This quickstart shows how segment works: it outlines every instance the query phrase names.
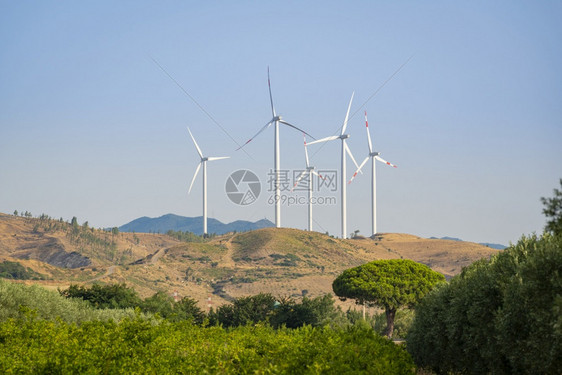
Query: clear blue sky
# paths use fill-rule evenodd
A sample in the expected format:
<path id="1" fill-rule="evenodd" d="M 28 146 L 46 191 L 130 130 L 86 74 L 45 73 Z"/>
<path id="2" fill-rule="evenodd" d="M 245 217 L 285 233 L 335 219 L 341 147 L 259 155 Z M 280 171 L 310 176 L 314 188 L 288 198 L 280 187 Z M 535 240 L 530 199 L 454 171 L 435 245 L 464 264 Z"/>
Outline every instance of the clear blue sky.
<path id="1" fill-rule="evenodd" d="M 190 196 L 186 193 L 199 159 L 185 127 L 189 125 L 205 154 L 232 158 L 209 164 L 209 215 L 223 221 L 273 219 L 273 207 L 267 203 L 267 173 L 273 166 L 273 128 L 267 130 L 240 152 L 230 137 L 242 144 L 271 118 L 266 74 L 269 65 L 276 109 L 283 117 L 318 138 L 334 134 L 341 125 L 351 92 L 356 91 L 352 111 L 358 113 L 349 121 L 349 145 L 358 160 L 366 156 L 367 148 L 362 111 L 367 109 L 375 148 L 399 169 L 378 165 L 378 224 L 380 232 L 401 232 L 424 236 L 453 236 L 472 241 L 508 243 L 545 227 L 540 196 L 551 196 L 562 174 L 562 1 L 383 2 L 367 1 L 267 1 L 209 2 L 177 1 L 4 1 L 0 2 L 0 212 L 11 213 L 16 209 L 68 219 L 74 216 L 97 227 L 117 226 L 141 216 L 159 216 L 170 212 L 186 216 L 201 216 L 201 181 L 199 177 Z M 251 169 L 262 179 L 264 191 L 256 203 L 242 207 L 229 202 L 223 187 L 229 174 L 238 169 Z M 369 168 L 348 187 L 348 232 L 369 233 Z M 301 134 L 288 128 L 281 128 L 281 167 L 291 171 L 305 166 Z M 340 236 L 339 206 L 315 206 L 315 228 Z M 339 144 L 310 148 L 313 164 L 320 169 L 339 169 Z M 282 226 L 306 228 L 306 205 L 283 206 Z M 153 56 L 221 125 L 217 127 L 151 60 Z M 360 106 L 411 56 L 409 63 L 365 106 Z"/>

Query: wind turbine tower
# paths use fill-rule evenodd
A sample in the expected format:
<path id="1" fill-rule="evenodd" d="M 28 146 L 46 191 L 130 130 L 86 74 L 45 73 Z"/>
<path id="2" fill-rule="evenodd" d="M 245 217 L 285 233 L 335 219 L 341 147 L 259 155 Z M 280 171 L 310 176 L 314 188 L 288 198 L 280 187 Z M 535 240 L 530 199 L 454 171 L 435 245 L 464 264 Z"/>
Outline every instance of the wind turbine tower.
<path id="1" fill-rule="evenodd" d="M 341 238 L 346 239 L 347 237 L 347 231 L 346 198 L 346 153 L 348 154 L 356 166 L 358 166 L 345 140 L 350 136 L 345 133 L 347 126 L 350 110 L 354 95 L 353 93 L 350 100 L 343 125 L 339 136 L 332 136 L 320 139 L 309 143 L 308 145 L 340 139 L 342 140 L 341 149 L 341 213 L 341 229 L 342 233 Z"/>
<path id="2" fill-rule="evenodd" d="M 313 175 L 323 178 L 319 173 L 315 171 L 315 166 L 310 166 L 308 153 L 307 148 L 306 137 L 303 132 L 304 141 L 305 159 L 306 165 L 306 169 L 300 174 L 296 180 L 292 190 L 293 191 L 304 176 L 308 175 L 308 231 L 312 231 L 312 201 L 313 179 Z"/>
<path id="3" fill-rule="evenodd" d="M 386 164 L 392 167 L 397 168 L 397 166 L 388 162 L 380 157 L 380 153 L 373 150 L 372 143 L 369 131 L 367 113 L 365 110 L 365 119 L 367 135 L 369 150 L 369 154 L 363 161 L 359 166 L 356 171 L 353 175 L 349 182 L 350 184 L 361 170 L 361 169 L 370 158 L 371 160 L 371 198 L 372 228 L 372 235 L 375 235 L 377 233 L 376 210 L 376 160 Z"/>
<path id="4" fill-rule="evenodd" d="M 270 81 L 269 66 L 268 68 L 268 84 L 270 100 L 272 115 L 272 119 L 265 125 L 251 138 L 242 145 L 238 150 L 240 149 L 250 142 L 266 129 L 274 123 L 274 163 L 275 185 L 275 224 L 278 229 L 281 225 L 281 213 L 280 172 L 280 156 L 279 133 L 279 124 L 283 124 L 300 131 L 314 139 L 311 135 L 291 124 L 283 120 L 281 116 L 276 114 L 273 102 Z"/>
<path id="5" fill-rule="evenodd" d="M 203 182 L 203 233 L 205 236 L 208 234 L 207 227 L 207 161 L 211 161 L 225 159 L 230 157 L 205 157 L 202 152 L 191 132 L 188 127 L 188 131 L 199 155 L 201 160 L 196 169 L 195 173 L 193 177 L 190 185 L 188 194 L 190 193 L 201 166 L 203 166 L 202 178 Z"/>

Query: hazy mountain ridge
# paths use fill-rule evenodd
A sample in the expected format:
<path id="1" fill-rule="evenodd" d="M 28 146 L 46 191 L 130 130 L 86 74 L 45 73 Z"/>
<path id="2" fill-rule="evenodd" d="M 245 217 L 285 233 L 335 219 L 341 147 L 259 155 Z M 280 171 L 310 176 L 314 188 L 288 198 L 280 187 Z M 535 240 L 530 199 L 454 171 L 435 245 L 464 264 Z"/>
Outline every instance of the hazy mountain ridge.
<path id="1" fill-rule="evenodd" d="M 188 231 L 199 235 L 203 234 L 203 230 L 202 217 L 186 217 L 173 214 L 168 214 L 155 218 L 141 217 L 119 227 L 119 231 L 126 232 L 149 233 L 165 233 L 170 230 L 179 231 Z M 208 226 L 208 233 L 223 234 L 231 232 L 242 232 L 275 226 L 272 222 L 266 219 L 262 219 L 255 222 L 240 220 L 225 224 L 218 220 L 213 218 L 208 218 L 207 224 Z"/>
<path id="2" fill-rule="evenodd" d="M 508 247 L 506 245 L 493 243 L 482 242 L 478 244 L 494 249 L 498 250 L 502 250 Z M 453 237 L 446 236 L 441 238 L 435 237 L 429 237 L 429 239 L 438 239 L 447 240 L 458 241 L 465 242 L 462 239 Z"/>

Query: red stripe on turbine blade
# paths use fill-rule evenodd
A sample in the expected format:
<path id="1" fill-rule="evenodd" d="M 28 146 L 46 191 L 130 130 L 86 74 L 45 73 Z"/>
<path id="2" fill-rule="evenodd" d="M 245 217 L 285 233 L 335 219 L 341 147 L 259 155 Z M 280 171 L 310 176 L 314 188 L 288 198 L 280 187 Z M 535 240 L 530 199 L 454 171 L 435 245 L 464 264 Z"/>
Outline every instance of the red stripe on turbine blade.
<path id="1" fill-rule="evenodd" d="M 250 142 L 252 139 L 248 140 L 248 141 L 244 143 L 245 144 L 241 146 L 237 149 L 235 150 L 238 151 L 239 150 Z"/>

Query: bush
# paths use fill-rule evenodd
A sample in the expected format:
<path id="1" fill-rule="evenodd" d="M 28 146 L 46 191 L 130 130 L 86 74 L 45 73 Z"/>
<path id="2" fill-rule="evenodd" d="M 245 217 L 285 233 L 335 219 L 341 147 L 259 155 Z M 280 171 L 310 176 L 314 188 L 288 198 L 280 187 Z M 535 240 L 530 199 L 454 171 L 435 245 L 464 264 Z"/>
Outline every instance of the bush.
<path id="1" fill-rule="evenodd" d="M 329 324 L 335 323 L 341 315 L 341 311 L 334 306 L 334 301 L 331 295 L 318 296 L 320 297 L 310 298 L 304 297 L 300 303 L 290 298 L 282 299 L 276 307 L 270 322 L 273 327 L 278 328 L 282 326 L 289 328 L 296 328 L 308 325 L 315 327 L 319 327 Z"/>
<path id="2" fill-rule="evenodd" d="M 108 285 L 94 284 L 89 288 L 84 286 L 72 285 L 67 289 L 60 291 L 61 295 L 67 298 L 78 298 L 87 301 L 93 306 L 100 309 L 111 309 L 134 308 L 140 306 L 141 302 L 140 298 L 135 290 L 126 286 L 126 284 L 112 284 Z"/>
<path id="3" fill-rule="evenodd" d="M 54 321 L 58 319 L 67 322 L 77 323 L 90 320 L 120 320 L 126 317 L 130 317 L 135 316 L 135 311 L 131 309 L 107 310 L 96 310 L 89 303 L 79 300 L 67 299 L 61 296 L 55 291 L 48 290 L 39 286 L 28 286 L 21 284 L 15 284 L 0 279 L 0 321 L 4 321 L 11 318 L 20 319 L 33 310 L 33 315 L 40 319 L 50 320 Z"/>
<path id="4" fill-rule="evenodd" d="M 259 373 L 278 374 L 325 373 L 338 374 L 357 373 L 380 374 L 412 374 L 415 369 L 413 363 L 406 350 L 375 334 L 372 330 L 355 327 L 337 330 L 306 327 L 294 330 L 282 329 L 277 331 L 265 326 L 251 327 L 247 326 L 229 330 L 218 327 L 201 328 L 185 322 L 173 323 L 163 321 L 159 323 L 135 318 L 125 320 L 119 323 L 94 321 L 77 325 L 28 319 L 7 321 L 0 324 L 0 373 L 152 373 L 156 374 L 183 373 L 189 374 L 210 373 Z"/>
<path id="5" fill-rule="evenodd" d="M 498 254 L 489 261 L 482 260 L 465 269 L 447 285 L 439 288 L 424 299 L 416 311 L 416 315 L 408 337 L 408 349 L 419 366 L 430 368 L 439 373 L 455 372 L 479 374 L 496 373 L 527 373 L 558 374 L 562 365 L 562 332 L 560 328 L 562 300 L 562 237 L 545 233 L 542 237 L 524 237 L 515 245 Z"/>
<path id="6" fill-rule="evenodd" d="M 44 279 L 44 276 L 38 273 L 34 272 L 31 268 L 27 268 L 23 266 L 17 262 L 5 261 L 0 264 L 0 278 L 11 279 L 27 280 L 31 279 L 38 280 Z"/>
<path id="7" fill-rule="evenodd" d="M 216 313 L 210 314 L 211 323 L 218 323 L 225 327 L 235 327 L 253 323 L 264 322 L 268 322 L 273 313 L 276 301 L 275 297 L 270 294 L 261 293 L 254 296 L 236 298 L 232 304 L 223 305 L 218 308 Z"/>

